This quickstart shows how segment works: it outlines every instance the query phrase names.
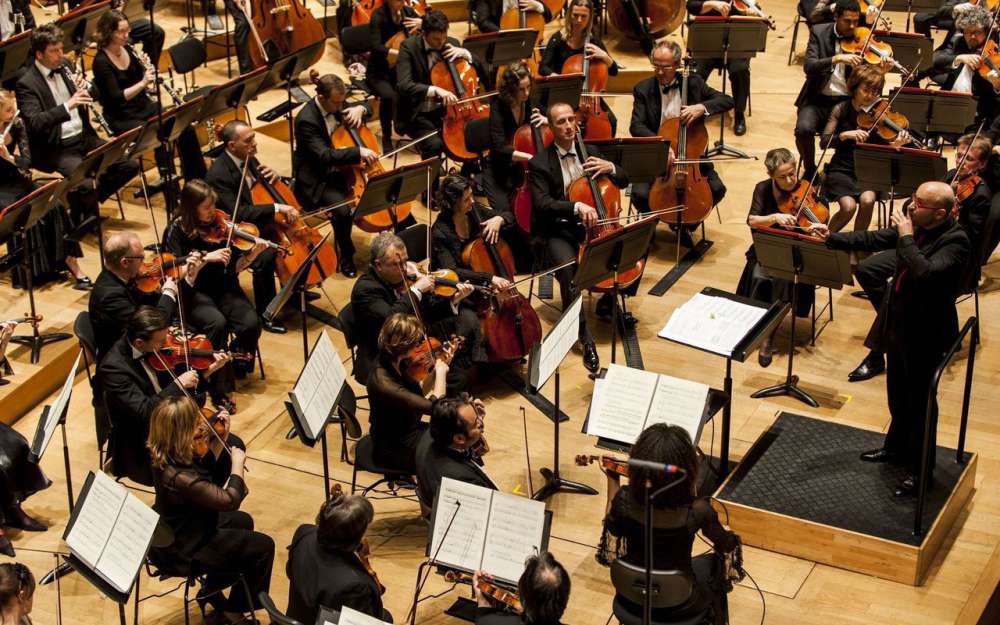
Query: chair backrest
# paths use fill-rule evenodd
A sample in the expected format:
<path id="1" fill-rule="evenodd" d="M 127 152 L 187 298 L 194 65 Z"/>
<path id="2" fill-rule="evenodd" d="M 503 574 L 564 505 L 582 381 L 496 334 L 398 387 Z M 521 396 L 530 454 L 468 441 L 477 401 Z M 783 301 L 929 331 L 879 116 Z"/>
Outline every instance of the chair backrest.
<path id="1" fill-rule="evenodd" d="M 678 570 L 652 570 L 651 605 L 653 609 L 673 608 L 682 605 L 691 597 L 694 586 L 694 579 L 690 573 Z M 614 587 L 621 596 L 632 603 L 642 605 L 644 601 L 645 585 L 645 569 L 626 562 L 619 558 L 611 563 L 611 580 Z"/>
<path id="2" fill-rule="evenodd" d="M 467 149 L 473 153 L 481 154 L 490 148 L 490 122 L 488 117 L 472 120 L 464 126 L 464 135 Z"/>
<path id="3" fill-rule="evenodd" d="M 409 260 L 418 263 L 428 258 L 427 238 L 428 232 L 428 228 L 427 224 L 415 224 L 398 233 L 398 235 L 403 241 L 407 250 Z"/>
<path id="4" fill-rule="evenodd" d="M 206 62 L 207 54 L 204 43 L 196 37 L 185 37 L 175 44 L 169 47 L 168 50 L 174 70 L 181 74 L 185 74 L 195 69 Z"/>
<path id="5" fill-rule="evenodd" d="M 371 43 L 370 34 L 371 32 L 370 23 L 344 28 L 340 33 L 339 37 L 341 46 L 344 54 L 349 55 L 361 54 L 371 50 Z"/>
<path id="6" fill-rule="evenodd" d="M 349 301 L 340 311 L 338 315 L 338 319 L 348 347 L 352 349 L 357 346 L 357 337 L 356 320 L 353 309 L 353 304 Z"/>
<path id="7" fill-rule="evenodd" d="M 280 625 L 304 625 L 299 621 L 289 617 L 278 610 L 273 601 L 267 592 L 261 591 L 258 595 L 259 602 L 270 618 L 272 623 Z"/>
<path id="8" fill-rule="evenodd" d="M 83 311 L 77 314 L 74 324 L 74 333 L 78 339 L 80 345 L 90 352 L 95 362 L 99 356 L 96 345 L 96 335 L 88 311 Z"/>

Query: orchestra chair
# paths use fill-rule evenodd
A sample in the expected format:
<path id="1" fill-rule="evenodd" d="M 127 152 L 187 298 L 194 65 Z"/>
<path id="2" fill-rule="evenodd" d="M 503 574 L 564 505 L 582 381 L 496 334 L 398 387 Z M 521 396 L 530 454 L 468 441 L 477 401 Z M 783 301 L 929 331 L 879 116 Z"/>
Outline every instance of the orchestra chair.
<path id="1" fill-rule="evenodd" d="M 361 25 L 347 27 L 341 30 L 339 36 L 342 52 L 345 58 L 345 65 L 347 56 L 359 55 L 371 51 L 370 34 L 371 30 L 369 22 Z"/>
<path id="2" fill-rule="evenodd" d="M 388 492 L 389 496 L 412 498 L 413 496 L 399 495 L 400 484 L 414 484 L 413 476 L 401 471 L 377 466 L 373 458 L 373 443 L 370 435 L 365 435 L 357 443 L 355 447 L 351 486 L 351 495 L 355 494 L 359 487 L 357 481 L 358 471 L 382 475 L 382 477 L 366 486 L 362 489 L 360 494 L 366 498 L 370 492 Z M 376 487 L 386 483 L 389 491 L 375 491 Z"/>
<path id="3" fill-rule="evenodd" d="M 428 230 L 429 226 L 427 224 L 420 223 L 409 226 L 396 234 L 403 240 L 407 250 L 409 260 L 415 263 L 419 263 L 427 259 L 429 255 L 427 244 Z"/>
<path id="4" fill-rule="evenodd" d="M 185 92 L 184 99 L 189 100 L 201 95 L 207 94 L 215 85 L 206 86 L 190 91 L 195 85 L 195 70 L 207 62 L 207 52 L 204 43 L 196 37 L 189 36 L 182 39 L 177 43 L 166 49 L 170 59 L 170 66 L 169 73 L 172 81 L 174 70 L 183 78 Z M 191 86 L 188 85 L 188 73 L 191 77 Z"/>
<path id="5" fill-rule="evenodd" d="M 74 323 L 74 333 L 77 338 L 82 351 L 87 376 L 92 392 L 95 420 L 96 437 L 99 456 L 99 467 L 103 467 L 105 463 L 105 453 L 111 429 L 111 424 L 106 406 L 102 400 L 103 396 L 97 384 L 96 367 L 100 356 L 97 352 L 95 334 L 88 311 L 81 311 L 77 316 Z M 94 373 L 91 372 L 91 361 L 94 365 Z"/>
<path id="6" fill-rule="evenodd" d="M 478 160 L 482 169 L 488 165 L 485 161 L 485 154 L 490 147 L 490 122 L 489 117 L 474 120 L 465 124 L 463 129 L 466 146 L 470 151 L 478 154 Z"/>
<path id="7" fill-rule="evenodd" d="M 643 621 L 642 609 L 644 598 L 646 579 L 645 568 L 628 563 L 619 558 L 610 563 L 611 580 L 617 594 L 640 607 L 639 611 L 634 611 L 621 602 L 616 595 L 613 604 L 613 615 L 623 625 L 641 625 Z M 653 570 L 651 574 L 651 606 L 653 610 L 663 610 L 683 605 L 693 595 L 695 583 L 694 577 L 688 572 L 677 570 Z M 652 620 L 656 624 L 685 625 L 702 625 L 711 612 L 710 606 L 701 614 L 679 620 Z"/>
<path id="8" fill-rule="evenodd" d="M 283 613 L 277 608 L 272 599 L 267 592 L 261 591 L 258 596 L 259 602 L 262 607 L 269 616 L 272 625 L 304 625 L 299 621 L 289 617 Z"/>
<path id="9" fill-rule="evenodd" d="M 359 384 L 367 385 L 367 375 L 363 375 L 359 378 L 359 373 L 356 367 L 358 340 L 357 324 L 352 303 L 348 302 L 339 312 L 337 318 L 347 346 L 350 356 L 352 369 L 351 374 Z"/>

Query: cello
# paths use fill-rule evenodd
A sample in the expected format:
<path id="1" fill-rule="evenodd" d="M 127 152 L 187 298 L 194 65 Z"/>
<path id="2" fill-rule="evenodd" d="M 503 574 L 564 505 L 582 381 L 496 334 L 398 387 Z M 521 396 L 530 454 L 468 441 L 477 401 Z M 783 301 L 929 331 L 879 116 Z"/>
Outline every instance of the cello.
<path id="1" fill-rule="evenodd" d="M 543 36 L 546 22 L 543 14 L 533 11 L 522 10 L 518 1 L 515 6 L 504 12 L 501 16 L 499 26 L 501 31 L 508 30 L 522 30 L 527 29 L 536 31 L 537 35 L 532 55 L 523 61 L 530 67 L 532 76 L 537 76 L 540 59 L 539 47 L 543 41 Z M 497 82 L 502 74 L 503 68 L 497 73 Z"/>
<path id="2" fill-rule="evenodd" d="M 505 289 L 495 290 L 489 297 L 488 305 L 480 314 L 481 331 L 486 340 L 489 358 L 492 362 L 517 360 L 526 356 L 531 348 L 541 341 L 541 325 L 536 312 L 527 300 L 513 285 Z M 463 250 L 461 260 L 464 265 L 475 271 L 487 273 L 512 281 L 515 271 L 515 262 L 510 248 L 502 238 L 491 244 L 482 235 L 468 243 Z M 473 202 L 472 215 L 477 223 L 483 222 L 478 203 Z"/>
<path id="3" fill-rule="evenodd" d="M 484 100 L 494 94 L 480 94 L 480 79 L 474 66 L 463 58 L 452 62 L 442 58 L 431 68 L 431 81 L 434 86 L 454 93 L 458 100 L 455 104 L 448 105 L 442 127 L 442 136 L 445 152 L 454 160 L 465 162 L 479 158 L 480 154 L 471 151 L 467 148 L 465 138 L 465 126 L 471 121 L 488 117 L 490 113 L 490 104 Z"/>
<path id="4" fill-rule="evenodd" d="M 240 0 L 236 3 L 246 14 L 256 45 L 251 45 L 249 49 L 250 57 L 254 67 L 267 66 L 269 61 L 282 57 L 324 40 L 326 36 L 323 26 L 299 0 L 252 0 L 252 10 L 248 11 Z M 323 48 L 319 47 L 310 61 L 310 65 L 316 63 L 322 58 Z"/>
<path id="5" fill-rule="evenodd" d="M 608 78 L 608 66 L 603 62 L 591 63 L 586 51 L 587 47 L 591 42 L 591 37 L 589 32 L 584 39 L 583 53 L 573 55 L 566 59 L 561 69 L 561 74 L 583 73 L 582 93 L 594 93 L 606 90 Z M 578 126 L 583 129 L 583 137 L 587 140 L 610 139 L 613 135 L 612 128 L 607 112 L 603 109 L 600 97 L 595 95 L 581 96 L 576 113 Z"/>
<path id="6" fill-rule="evenodd" d="M 680 0 L 609 0 L 607 7 L 609 21 L 628 38 L 639 41 L 641 47 L 647 55 L 652 51 L 655 37 L 672 32 L 680 26 L 685 14 L 685 3 Z"/>
<path id="7" fill-rule="evenodd" d="M 513 146 L 515 150 L 535 155 L 552 144 L 554 140 L 554 134 L 547 124 L 540 127 L 535 126 L 529 121 L 518 128 L 513 139 Z M 530 186 L 528 160 L 520 163 L 523 170 L 522 184 L 514 190 L 510 204 L 517 224 L 522 231 L 527 234 L 531 233 L 532 198 Z"/>
<path id="8" fill-rule="evenodd" d="M 696 160 L 704 153 L 708 142 L 708 136 L 703 117 L 689 123 L 682 123 L 680 116 L 663 120 L 658 134 L 677 148 L 675 152 L 681 160 L 670 167 L 667 176 L 657 178 L 650 187 L 649 205 L 652 212 L 662 211 L 659 217 L 661 221 L 678 225 L 694 225 L 702 222 L 714 206 L 707 179 L 701 174 L 699 165 L 692 165 L 686 161 Z M 686 106 L 688 97 L 688 84 L 689 68 L 685 65 L 681 71 L 681 107 Z M 669 207 L 683 205 L 679 211 L 668 211 Z"/>

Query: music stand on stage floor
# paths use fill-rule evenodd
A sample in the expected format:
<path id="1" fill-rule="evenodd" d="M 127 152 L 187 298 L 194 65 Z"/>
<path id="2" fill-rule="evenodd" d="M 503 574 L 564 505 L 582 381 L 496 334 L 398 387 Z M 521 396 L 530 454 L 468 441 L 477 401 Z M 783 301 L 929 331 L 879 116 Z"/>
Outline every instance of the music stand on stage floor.
<path id="1" fill-rule="evenodd" d="M 694 60 L 722 58 L 721 74 L 722 78 L 722 93 L 726 92 L 726 78 L 728 74 L 728 59 L 751 59 L 759 52 L 765 52 L 768 27 L 764 20 L 740 21 L 731 21 L 727 18 L 715 17 L 695 17 L 688 25 L 687 51 Z M 707 157 L 726 155 L 738 158 L 751 158 L 745 152 L 726 145 L 724 141 L 725 129 L 725 120 L 723 116 L 720 120 L 720 138 L 707 153 Z"/>
<path id="2" fill-rule="evenodd" d="M 0 42 L 0 83 L 6 88 L 13 88 L 13 84 L 7 85 L 13 83 L 23 70 L 31 51 L 31 31 L 25 31 Z"/>
<path id="3" fill-rule="evenodd" d="M 490 81 L 496 73 L 495 68 L 531 57 L 538 37 L 537 31 L 528 29 L 515 29 L 489 33 L 478 33 L 467 36 L 463 41 L 462 46 L 481 62 Z"/>
<path id="4" fill-rule="evenodd" d="M 910 121 L 911 127 L 920 131 L 925 135 L 929 133 L 961 134 L 974 123 L 977 110 L 977 100 L 969 93 L 908 87 L 899 87 L 891 90 L 889 96 L 893 103 L 893 110 L 906 116 Z M 902 92 L 896 96 L 897 91 Z"/>
<path id="5" fill-rule="evenodd" d="M 443 160 L 437 157 L 404 166 L 370 177 L 366 187 L 353 212 L 353 220 L 387 209 L 392 219 L 394 232 L 397 228 L 395 207 L 417 199 L 425 191 L 430 197 L 431 189 L 431 180 L 437 179 Z"/>
<path id="6" fill-rule="evenodd" d="M 933 40 L 929 37 L 916 33 L 876 30 L 875 34 L 879 41 L 892 47 L 892 57 L 903 67 L 911 71 L 919 71 L 929 69 L 933 64 Z M 899 68 L 894 65 L 890 71 L 900 73 Z"/>
<path id="7" fill-rule="evenodd" d="M 798 376 L 792 375 L 795 349 L 797 291 L 800 283 L 837 289 L 853 283 L 849 253 L 828 248 L 823 241 L 810 236 L 769 228 L 752 228 L 751 232 L 758 261 L 770 277 L 792 282 L 791 309 L 791 335 L 786 379 L 783 383 L 762 389 L 752 394 L 751 398 L 763 398 L 784 395 L 789 395 L 815 408 L 819 405 L 813 397 L 798 387 Z"/>
<path id="8" fill-rule="evenodd" d="M 200 113 L 201 121 L 213 118 L 223 113 L 234 109 L 238 110 L 243 107 L 262 90 L 261 86 L 263 82 L 269 75 L 269 68 L 261 67 L 235 78 L 213 88 L 205 97 L 203 107 Z"/>
<path id="9" fill-rule="evenodd" d="M 33 226 L 53 208 L 54 200 L 62 182 L 57 180 L 48 183 L 30 193 L 4 209 L 0 221 L 0 244 L 9 242 L 14 235 L 21 235 L 23 246 L 21 262 L 29 298 L 30 316 L 37 317 L 33 287 L 33 273 L 31 260 L 34 252 L 28 230 Z M 47 344 L 72 338 L 69 333 L 53 333 L 39 334 L 37 323 L 33 323 L 31 336 L 18 335 L 11 338 L 11 342 L 31 347 L 30 361 L 34 364 L 39 362 L 42 347 Z"/>
<path id="10" fill-rule="evenodd" d="M 942 4 L 941 0 L 885 0 L 883 11 L 891 11 L 906 12 L 907 16 L 906 25 L 906 31 L 910 29 L 911 12 L 926 12 L 935 13 L 940 9 Z"/>
<path id="11" fill-rule="evenodd" d="M 889 193 L 888 211 L 891 216 L 895 197 L 912 194 L 923 182 L 942 179 L 947 170 L 947 160 L 937 152 L 907 148 L 896 148 L 888 146 L 869 144 L 858 144 L 854 153 L 857 188 Z M 888 223 L 888 215 L 883 216 L 880 209 L 878 221 L 880 227 Z"/>
<path id="12" fill-rule="evenodd" d="M 534 81 L 530 98 L 533 107 L 537 107 L 544 111 L 556 103 L 568 103 L 575 111 L 578 107 L 582 91 L 583 73 L 574 74 L 556 75 L 537 77 Z"/>
<path id="13" fill-rule="evenodd" d="M 144 156 L 146 152 L 165 146 L 171 155 L 173 154 L 172 145 L 183 130 L 200 121 L 204 98 L 199 96 L 151 117 L 145 122 L 128 151 L 128 158 L 138 158 L 140 165 L 140 180 L 147 209 L 152 213 L 144 164 Z M 165 207 L 167 221 L 175 212 L 177 199 L 172 186 L 177 176 L 169 170 L 163 175 Z"/>
<path id="14" fill-rule="evenodd" d="M 69 506 L 69 511 L 72 515 L 74 502 L 68 441 L 65 427 L 69 403 L 71 398 L 73 386 L 82 354 L 82 349 L 78 354 L 65 380 L 60 392 L 52 403 L 45 406 L 37 424 L 36 431 L 30 447 L 29 460 L 38 465 L 52 437 L 57 426 L 61 427 L 63 449 L 64 465 Z"/>
<path id="15" fill-rule="evenodd" d="M 267 322 L 273 322 L 277 316 L 291 298 L 294 293 L 299 294 L 303 347 L 303 356 L 304 362 L 308 360 L 309 354 L 306 295 L 308 288 L 306 284 L 312 265 L 316 257 L 326 244 L 332 232 L 327 232 L 319 242 L 313 248 L 295 273 L 282 287 L 266 308 L 263 317 Z"/>
<path id="16" fill-rule="evenodd" d="M 64 32 L 64 52 L 80 52 L 89 44 L 96 29 L 97 23 L 102 15 L 111 10 L 110 0 L 66 13 L 55 20 L 55 24 Z"/>
<path id="17" fill-rule="evenodd" d="M 326 36 L 323 39 L 301 49 L 279 58 L 271 64 L 266 77 L 259 87 L 259 92 L 283 84 L 286 92 L 286 100 L 283 105 L 288 127 L 289 137 L 290 158 L 294 159 L 294 150 L 293 97 L 293 89 L 299 89 L 298 82 L 299 75 L 313 64 L 318 52 L 325 48 Z"/>

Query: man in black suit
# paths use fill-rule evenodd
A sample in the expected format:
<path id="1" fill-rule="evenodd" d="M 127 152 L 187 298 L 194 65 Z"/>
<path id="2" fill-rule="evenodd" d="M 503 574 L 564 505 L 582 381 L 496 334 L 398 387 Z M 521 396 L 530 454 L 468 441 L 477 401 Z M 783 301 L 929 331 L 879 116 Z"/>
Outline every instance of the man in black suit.
<path id="1" fill-rule="evenodd" d="M 560 625 L 560 620 L 568 604 L 571 585 L 569 573 L 549 552 L 545 551 L 528 559 L 525 564 L 525 568 L 518 582 L 517 592 L 523 608 L 521 613 L 512 612 L 494 603 L 479 587 L 478 580 L 487 577 L 482 571 L 477 572 L 472 585 L 476 595 L 477 605 L 475 625 Z"/>
<path id="2" fill-rule="evenodd" d="M 33 168 L 46 172 L 58 172 L 66 178 L 74 173 L 88 152 L 103 144 L 90 123 L 87 107 L 95 102 L 92 94 L 70 81 L 68 74 L 71 70 L 63 55 L 63 31 L 55 24 L 46 24 L 35 29 L 31 36 L 31 47 L 34 59 L 18 80 L 16 87 L 16 99 L 27 130 Z M 102 174 L 95 187 L 93 181 L 87 181 L 70 196 L 71 214 L 77 225 L 88 215 L 97 217 L 98 205 L 138 174 L 138 165 L 132 161 L 118 161 Z"/>
<path id="3" fill-rule="evenodd" d="M 145 444 L 148 437 L 149 418 L 161 398 L 194 393 L 201 379 L 199 372 L 192 370 L 173 376 L 153 370 L 150 362 L 156 358 L 166 339 L 169 319 L 160 309 L 149 306 L 140 306 L 129 321 L 125 333 L 111 347 L 98 366 L 105 401 L 112 424 L 110 451 L 113 460 L 112 471 L 117 476 L 126 476 L 137 482 L 148 485 L 153 484 L 149 455 Z M 229 357 L 218 354 L 214 363 L 203 373 L 205 377 L 210 376 L 227 362 Z"/>
<path id="4" fill-rule="evenodd" d="M 470 13 L 474 22 L 481 33 L 490 33 L 500 31 L 500 23 L 505 8 L 511 4 L 505 0 L 471 0 L 470 5 Z M 517 4 L 524 13 L 537 13 L 543 16 L 546 23 L 550 22 L 553 16 L 549 8 L 539 0 L 517 0 Z"/>
<path id="5" fill-rule="evenodd" d="M 688 105 L 683 105 L 681 101 L 681 82 L 676 72 L 682 56 L 681 48 L 676 42 L 662 41 L 656 45 L 649 56 L 655 75 L 636 84 L 633 90 L 633 108 L 629 132 L 635 137 L 656 137 L 664 119 L 679 117 L 687 124 L 700 118 L 723 113 L 735 107 L 733 98 L 708 86 L 702 76 L 694 74 L 688 76 Z M 706 177 L 712 193 L 713 204 L 717 204 L 725 197 L 726 187 L 711 163 L 704 163 L 700 165 L 701 174 Z M 649 210 L 649 183 L 633 183 L 631 200 L 638 210 L 644 212 Z M 684 229 L 681 234 L 681 241 L 689 247 L 693 247 L 688 230 Z"/>
<path id="6" fill-rule="evenodd" d="M 745 113 L 750 91 L 750 58 L 745 58 L 728 60 L 727 67 L 728 76 L 731 82 L 735 105 L 734 124 L 733 128 L 736 135 L 741 136 L 747 132 Z M 733 6 L 729 1 L 717 0 L 687 0 L 687 11 L 690 16 L 696 16 L 700 15 L 728 17 Z M 709 59 L 700 59 L 696 61 L 695 71 L 705 82 L 713 70 L 721 68 L 725 59 L 721 57 Z"/>
<path id="7" fill-rule="evenodd" d="M 836 249 L 872 252 L 895 249 L 897 254 L 894 276 L 871 333 L 887 355 L 887 393 L 891 422 L 882 448 L 861 454 L 861 459 L 870 462 L 891 462 L 904 467 L 909 473 L 894 492 L 898 497 L 913 494 L 919 482 L 928 389 L 935 370 L 958 335 L 958 318 L 955 303 L 962 274 L 970 256 L 969 238 L 965 230 L 952 216 L 956 199 L 950 186 L 943 182 L 925 182 L 917 190 L 907 213 L 897 207 L 892 216 L 892 226 L 879 230 L 829 234 L 826 246 Z M 937 406 L 935 401 L 932 414 L 929 466 L 932 472 L 935 462 Z"/>
<path id="8" fill-rule="evenodd" d="M 840 41 L 852 38 L 860 18 L 860 10 L 857 0 L 838 0 L 834 12 L 836 21 L 811 27 L 804 66 L 806 79 L 795 102 L 797 109 L 795 132 L 796 145 L 804 168 L 803 179 L 810 180 L 816 171 L 815 152 L 815 138 L 826 122 L 833 106 L 848 98 L 847 79 L 852 68 L 863 62 L 860 56 L 842 53 Z"/>
<path id="9" fill-rule="evenodd" d="M 365 497 L 335 492 L 320 508 L 315 524 L 299 525 L 289 546 L 289 557 L 286 567 L 289 584 L 287 616 L 301 623 L 314 623 L 321 606 L 335 611 L 348 607 L 387 622 L 392 622 L 392 617 L 383 607 L 381 596 L 384 590 L 373 576 L 368 573 L 357 554 L 366 531 L 374 516 L 374 508 Z"/>
<path id="10" fill-rule="evenodd" d="M 580 245 L 584 240 L 587 229 L 594 226 L 598 217 L 597 209 L 582 202 L 572 202 L 567 199 L 567 191 L 572 183 L 585 175 L 593 176 L 606 175 L 622 190 L 628 185 L 627 173 L 602 157 L 597 148 L 588 147 L 585 159 L 578 155 L 575 141 L 578 129 L 574 111 L 568 104 L 558 103 L 548 109 L 548 118 L 555 137 L 553 144 L 528 161 L 533 201 L 532 222 L 532 234 L 544 241 L 550 266 L 558 266 L 577 258 Z M 583 348 L 583 363 L 592 373 L 599 369 L 599 358 L 594 340 L 586 322 L 585 315 L 580 314 L 579 339 Z M 572 264 L 555 272 L 564 309 L 574 301 L 580 290 L 571 282 L 576 268 Z"/>
<path id="11" fill-rule="evenodd" d="M 403 277 L 402 266 L 410 276 L 418 273 L 415 265 L 409 261 L 405 244 L 399 237 L 389 232 L 381 232 L 372 240 L 369 267 L 357 280 L 352 290 L 351 299 L 357 333 L 358 351 L 354 375 L 359 382 L 366 383 L 378 355 L 378 336 L 386 320 L 395 313 L 414 314 L 412 302 L 419 306 L 419 317 L 429 325 L 431 334 L 445 340 L 455 334 L 465 339 L 456 354 L 448 375 L 448 395 L 464 390 L 471 376 L 474 363 L 484 362 L 486 358 L 478 317 L 471 307 L 459 305 L 474 290 L 468 283 L 460 283 L 455 294 L 450 299 L 433 294 L 434 280 L 427 276 L 419 277 L 406 292 L 400 293 Z"/>
<path id="12" fill-rule="evenodd" d="M 408 38 L 401 44 L 397 60 L 397 71 L 399 98 L 397 105 L 397 128 L 415 140 L 432 132 L 441 130 L 446 108 L 457 101 L 457 96 L 450 91 L 431 85 L 431 69 L 435 63 L 441 60 L 453 61 L 463 59 L 471 63 L 473 59 L 470 52 L 460 47 L 458 40 L 448 36 L 448 19 L 440 10 L 430 10 L 421 18 L 421 33 Z M 444 142 L 439 134 L 418 143 L 422 160 L 440 155 L 444 148 Z"/>
<path id="13" fill-rule="evenodd" d="M 256 158 L 257 146 L 253 129 L 243 121 L 232 120 L 224 125 L 220 134 L 225 147 L 224 152 L 214 159 L 204 180 L 215 189 L 218 196 L 217 207 L 232 216 L 238 197 L 240 205 L 234 222 L 248 221 L 262 228 L 273 224 L 276 213 L 283 213 L 291 224 L 298 219 L 299 211 L 293 207 L 280 202 L 258 205 L 254 205 L 251 188 L 258 178 L 262 177 L 269 181 L 276 181 L 279 175 L 270 168 L 260 164 Z M 279 320 L 269 321 L 262 318 L 268 305 L 276 295 L 275 280 L 275 250 L 269 249 L 261 253 L 250 266 L 253 273 L 253 288 L 256 312 L 261 316 L 263 329 L 269 332 L 282 334 L 287 331 Z M 245 181 L 243 177 L 244 164 L 250 158 Z M 241 181 L 245 183 L 240 191 Z"/>
<path id="14" fill-rule="evenodd" d="M 934 81 L 940 83 L 943 89 L 947 90 L 970 93 L 977 98 L 977 116 L 969 130 L 973 130 L 983 121 L 988 129 L 1000 113 L 1000 76 L 989 73 L 985 79 L 977 70 L 982 62 L 981 52 L 990 29 L 991 15 L 983 6 L 973 6 L 960 14 L 955 21 L 957 33 L 934 53 Z M 997 39 L 995 28 L 993 38 Z"/>
<path id="15" fill-rule="evenodd" d="M 415 456 L 419 498 L 422 505 L 431 508 L 444 477 L 495 490 L 497 486 L 483 468 L 483 460 L 475 450 L 483 442 L 485 407 L 482 402 L 463 393 L 460 397 L 439 399 L 432 405 L 429 430 L 425 431 L 417 445 Z"/>
<path id="16" fill-rule="evenodd" d="M 931 27 L 948 31 L 947 39 L 954 35 L 955 19 L 966 9 L 975 6 L 966 0 L 941 0 L 939 10 L 932 12 L 924 12 L 916 13 L 914 17 L 914 32 L 931 37 Z"/>
<path id="17" fill-rule="evenodd" d="M 360 127 L 371 112 L 367 105 L 362 104 L 345 107 L 347 88 L 340 78 L 330 73 L 318 78 L 316 82 L 317 95 L 302 107 L 295 119 L 295 151 L 293 156 L 294 192 L 301 205 L 309 212 L 344 202 L 352 194 L 343 171 L 335 171 L 336 167 L 363 163 L 367 165 L 377 160 L 377 153 L 363 145 L 337 149 L 333 147 L 332 134 L 341 124 L 354 128 Z M 338 249 L 338 261 L 340 272 L 351 279 L 358 274 L 353 259 L 355 248 L 351 236 L 353 222 L 351 205 L 343 205 L 329 213 Z"/>

